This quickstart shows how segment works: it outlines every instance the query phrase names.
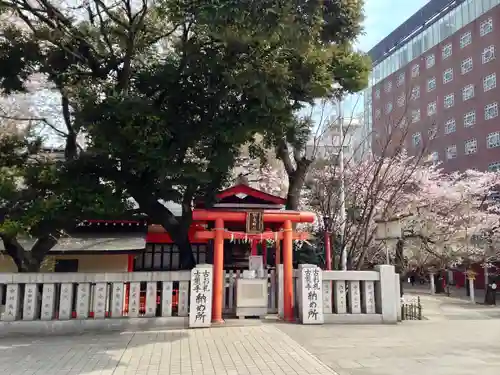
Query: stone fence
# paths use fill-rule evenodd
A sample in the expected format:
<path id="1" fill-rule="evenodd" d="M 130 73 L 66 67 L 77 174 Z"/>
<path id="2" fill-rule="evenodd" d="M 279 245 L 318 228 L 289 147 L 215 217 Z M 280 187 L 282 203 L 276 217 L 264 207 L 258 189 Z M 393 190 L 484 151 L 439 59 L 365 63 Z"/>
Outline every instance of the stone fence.
<path id="1" fill-rule="evenodd" d="M 301 323 L 306 324 L 341 323 L 396 323 L 401 320 L 399 275 L 395 273 L 394 267 L 389 265 L 380 265 L 373 271 L 324 271 L 313 265 L 301 265 L 298 270 L 294 270 L 295 284 L 295 309 Z M 282 301 L 279 300 L 280 312 L 282 311 Z"/>
<path id="2" fill-rule="evenodd" d="M 93 274 L 87 273 L 0 273 L 0 335 L 22 333 L 34 334 L 49 333 L 82 332 L 92 330 L 110 330 L 142 329 L 164 327 L 207 327 L 211 325 L 213 272 L 211 265 L 200 265 L 191 271 L 112 273 Z M 378 266 L 375 271 L 323 271 L 316 266 L 302 265 L 294 273 L 295 316 L 304 324 L 341 323 L 397 323 L 400 307 L 398 275 L 394 271 L 394 267 L 386 265 Z M 268 275 L 269 313 L 277 306 L 279 314 L 283 314 L 283 301 L 281 269 L 278 267 L 278 282 L 274 281 L 274 273 Z M 232 283 L 226 288 L 233 288 Z"/>
<path id="3" fill-rule="evenodd" d="M 23 273 L 0 273 L 0 334 L 30 333 L 58 333 L 108 329 L 122 330 L 155 327 L 184 327 L 188 325 L 192 327 L 209 326 L 211 317 L 212 289 L 212 265 L 201 265 L 190 271 L 114 273 Z"/>

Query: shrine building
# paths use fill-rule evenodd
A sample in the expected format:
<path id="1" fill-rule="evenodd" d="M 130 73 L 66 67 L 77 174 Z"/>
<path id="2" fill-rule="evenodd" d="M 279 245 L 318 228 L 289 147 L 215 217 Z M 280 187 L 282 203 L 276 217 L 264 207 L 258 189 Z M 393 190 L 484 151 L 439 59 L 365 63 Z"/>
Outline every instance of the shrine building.
<path id="1" fill-rule="evenodd" d="M 189 231 L 189 237 L 192 247 L 193 255 L 197 264 L 213 264 L 214 279 L 213 320 L 219 322 L 222 318 L 222 293 L 224 273 L 227 270 L 239 270 L 248 269 L 249 255 L 262 255 L 265 268 L 273 268 L 278 264 L 283 263 L 284 311 L 285 319 L 292 320 L 293 272 L 293 240 L 303 240 L 307 238 L 307 233 L 293 233 L 294 224 L 304 222 L 312 223 L 315 218 L 314 213 L 290 211 L 285 210 L 285 199 L 252 188 L 244 184 L 239 184 L 218 193 L 215 205 L 208 209 L 201 203 L 196 203 L 193 213 L 193 223 Z M 95 273 L 149 271 L 174 271 L 180 268 L 180 253 L 167 232 L 159 225 L 148 225 L 147 219 L 139 220 L 88 220 L 83 222 L 66 238 L 61 239 L 51 251 L 40 272 L 91 272 Z M 0 257 L 0 272 L 16 272 L 17 268 L 11 258 L 3 253 Z M 179 205 L 166 205 L 175 215 L 180 215 Z M 33 244 L 34 240 L 19 241 L 29 249 Z M 0 242 L 0 252 L 4 245 Z"/>

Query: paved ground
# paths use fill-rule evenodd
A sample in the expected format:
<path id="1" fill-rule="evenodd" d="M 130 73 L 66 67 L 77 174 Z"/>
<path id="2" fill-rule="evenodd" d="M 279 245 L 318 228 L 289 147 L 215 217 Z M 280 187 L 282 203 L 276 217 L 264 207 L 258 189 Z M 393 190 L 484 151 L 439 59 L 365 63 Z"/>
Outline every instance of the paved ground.
<path id="1" fill-rule="evenodd" d="M 271 322 L 245 321 L 243 326 L 229 326 L 200 330 L 184 330 L 156 332 L 91 334 L 69 337 L 60 337 L 0 339 L 0 375 L 240 375 L 450 375 L 496 375 L 500 373 L 500 309 L 470 304 L 459 299 L 421 295 L 426 321 L 407 322 L 397 325 L 336 325 L 310 326 L 290 325 Z"/>
<path id="2" fill-rule="evenodd" d="M 141 375 L 268 375 L 329 375 L 335 373 L 306 351 L 296 342 L 273 326 L 265 323 L 242 327 L 222 327 L 203 330 L 186 330 L 155 332 L 90 335 L 71 337 L 48 337 L 33 341 L 27 338 L 0 340 L 0 375 L 7 375 Z"/>
<path id="3" fill-rule="evenodd" d="M 422 295 L 423 313 L 429 320 L 408 322 L 393 326 L 387 325 L 327 325 L 319 327 L 278 325 L 279 329 L 297 341 L 340 375 L 496 375 L 500 373 L 500 308 L 474 305 L 459 299 Z"/>

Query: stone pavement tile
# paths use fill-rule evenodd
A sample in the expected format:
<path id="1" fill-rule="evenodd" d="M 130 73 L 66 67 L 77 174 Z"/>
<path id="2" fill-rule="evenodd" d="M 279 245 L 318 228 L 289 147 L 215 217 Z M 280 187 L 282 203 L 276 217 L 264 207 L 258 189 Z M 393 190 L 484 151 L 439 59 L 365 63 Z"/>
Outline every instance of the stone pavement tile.
<path id="1" fill-rule="evenodd" d="M 500 374 L 500 342 L 497 337 L 500 330 L 500 319 L 480 320 L 453 320 L 410 322 L 397 325 L 324 325 L 320 327 L 276 324 L 277 328 L 283 331 L 338 373 L 344 375 L 372 375 L 376 374 L 421 375 L 466 375 L 489 374 L 496 368 L 496 375 Z"/>
<path id="2" fill-rule="evenodd" d="M 0 340 L 0 375 L 176 375 L 335 375 L 332 370 L 313 356 L 287 335 L 271 325 L 261 325 L 238 327 L 226 327 L 198 330 L 186 330 L 155 332 L 143 332 L 119 334 L 91 334 L 69 337 L 50 337 L 34 340 L 25 338 L 10 340 Z"/>

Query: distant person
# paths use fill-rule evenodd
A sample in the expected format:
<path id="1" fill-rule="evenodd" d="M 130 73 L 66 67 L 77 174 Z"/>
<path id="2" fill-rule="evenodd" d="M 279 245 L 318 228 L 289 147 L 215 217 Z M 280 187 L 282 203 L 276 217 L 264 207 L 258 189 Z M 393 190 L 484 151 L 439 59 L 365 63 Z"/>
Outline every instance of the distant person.
<path id="1" fill-rule="evenodd" d="M 410 282 L 412 286 L 415 286 L 415 283 L 416 279 L 415 274 L 411 274 L 410 277 Z"/>

